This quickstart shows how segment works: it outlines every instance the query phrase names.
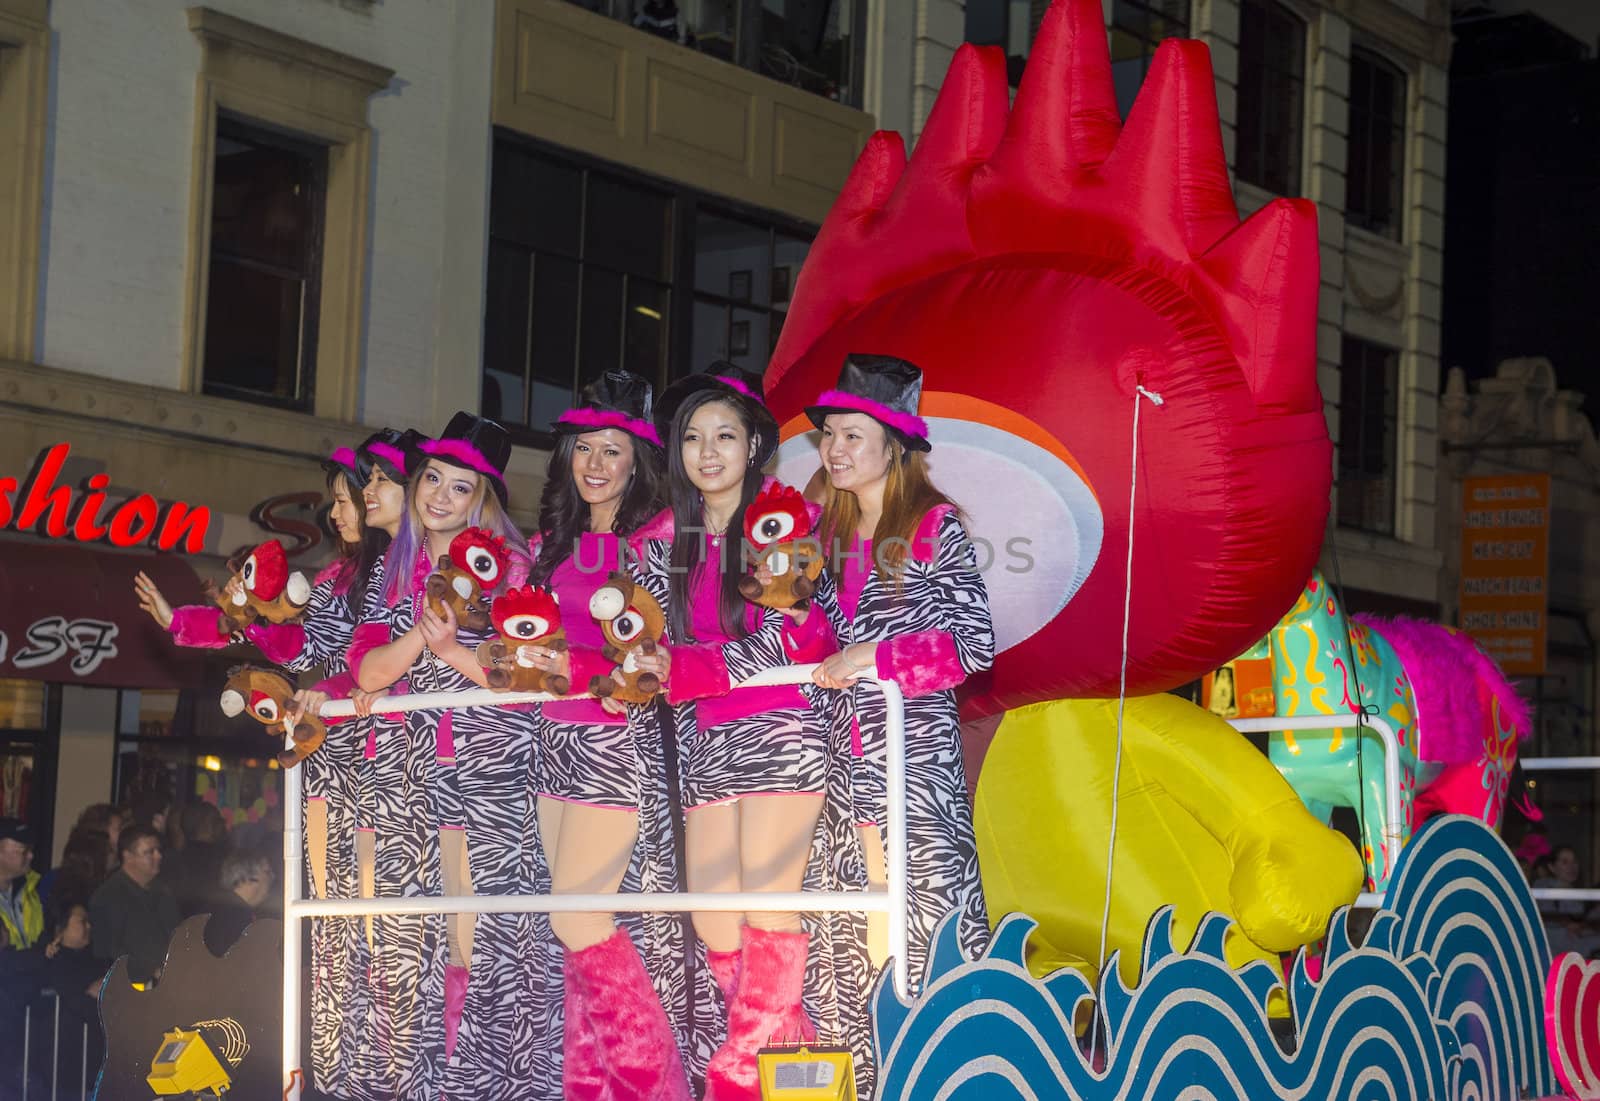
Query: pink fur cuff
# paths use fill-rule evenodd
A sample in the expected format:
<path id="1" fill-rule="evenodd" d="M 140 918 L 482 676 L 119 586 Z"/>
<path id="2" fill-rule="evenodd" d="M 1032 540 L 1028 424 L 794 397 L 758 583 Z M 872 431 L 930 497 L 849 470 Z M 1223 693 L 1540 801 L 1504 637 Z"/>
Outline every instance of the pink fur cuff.
<path id="1" fill-rule="evenodd" d="M 930 630 L 908 635 L 902 635 L 877 643 L 876 662 L 878 676 L 895 680 L 906 697 L 916 697 L 954 688 L 965 680 L 966 674 L 960 663 L 951 635 L 946 631 Z"/>
<path id="2" fill-rule="evenodd" d="M 230 635 L 222 630 L 220 612 L 215 606 L 207 605 L 177 607 L 173 611 L 173 619 L 169 629 L 178 645 L 193 648 L 221 648 L 229 645 Z"/>
<path id="3" fill-rule="evenodd" d="M 304 647 L 305 638 L 303 625 L 296 623 L 274 624 L 267 623 L 258 623 L 245 628 L 244 634 L 268 660 L 276 664 L 285 664 L 295 658 Z"/>
<path id="4" fill-rule="evenodd" d="M 786 617 L 782 630 L 782 640 L 786 656 L 796 664 L 819 662 L 838 650 L 837 641 L 831 625 L 821 610 L 813 606 L 803 625 L 797 626 L 792 618 Z"/>
<path id="5" fill-rule="evenodd" d="M 361 664 L 367 654 L 378 647 L 388 644 L 390 640 L 388 627 L 380 623 L 362 623 L 355 628 L 347 652 L 347 663 L 351 676 L 358 678 Z"/>
<path id="6" fill-rule="evenodd" d="M 720 645 L 675 646 L 671 650 L 671 665 L 666 692 L 668 701 L 677 704 L 711 696 L 725 695 L 730 689 L 730 678 Z"/>

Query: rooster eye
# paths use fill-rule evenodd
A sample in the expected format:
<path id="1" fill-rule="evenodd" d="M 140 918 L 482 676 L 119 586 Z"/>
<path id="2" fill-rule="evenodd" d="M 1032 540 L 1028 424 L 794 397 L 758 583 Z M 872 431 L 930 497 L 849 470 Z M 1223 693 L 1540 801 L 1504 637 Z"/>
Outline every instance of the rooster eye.
<path id="1" fill-rule="evenodd" d="M 279 708 L 276 702 L 270 699 L 265 699 L 257 702 L 253 708 L 254 714 L 261 720 L 265 722 L 276 722 L 280 716 Z"/>
<path id="2" fill-rule="evenodd" d="M 256 557 L 252 554 L 245 562 L 241 570 L 241 577 L 245 588 L 253 591 L 255 585 L 255 580 L 257 569 Z"/>
<path id="3" fill-rule="evenodd" d="M 483 584 L 492 585 L 498 578 L 500 571 L 498 560 L 487 550 L 483 548 L 472 548 L 467 555 L 467 565 L 469 569 Z"/>
<path id="4" fill-rule="evenodd" d="M 612 621 L 612 631 L 619 641 L 628 642 L 639 636 L 644 631 L 644 618 L 635 610 L 631 608 Z"/>
<path id="5" fill-rule="evenodd" d="M 788 512 L 779 511 L 763 514 L 757 517 L 751 529 L 756 542 L 765 544 L 780 540 L 792 534 L 796 525 L 794 517 Z"/>
<path id="6" fill-rule="evenodd" d="M 535 615 L 528 614 L 508 617 L 502 627 L 503 633 L 511 637 L 522 639 L 535 639 L 549 632 L 548 620 Z"/>

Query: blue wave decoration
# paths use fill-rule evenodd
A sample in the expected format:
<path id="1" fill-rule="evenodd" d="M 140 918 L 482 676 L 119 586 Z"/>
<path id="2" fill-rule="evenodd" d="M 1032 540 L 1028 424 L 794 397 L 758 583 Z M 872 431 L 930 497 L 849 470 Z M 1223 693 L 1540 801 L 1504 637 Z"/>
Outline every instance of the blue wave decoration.
<path id="1" fill-rule="evenodd" d="M 1351 941 L 1348 909 L 1332 915 L 1320 979 L 1311 980 L 1303 952 L 1293 961 L 1287 988 L 1292 1035 L 1281 1045 L 1269 1020 L 1268 1001 L 1282 988 L 1273 969 L 1259 961 L 1235 971 L 1222 952 L 1232 921 L 1207 914 L 1186 950 L 1172 944 L 1170 907 L 1155 914 L 1146 932 L 1139 982 L 1129 989 L 1109 961 L 1098 993 L 1103 1012 L 1102 1052 L 1095 1064 L 1073 1024 L 1088 1020 L 1097 992 L 1074 970 L 1035 980 L 1024 966 L 1026 940 L 1035 923 L 1021 914 L 1004 917 L 983 957 L 969 961 L 959 949 L 955 914 L 936 930 L 921 994 L 911 1002 L 899 999 L 885 973 L 873 995 L 874 1040 L 879 1059 L 877 1097 L 885 1101 L 1174 1101 L 1363 1101 L 1380 1098 L 1426 1101 L 1491 1101 L 1556 1093 L 1544 1037 L 1543 988 L 1550 961 L 1542 924 L 1514 859 L 1498 837 L 1475 819 L 1452 816 L 1427 823 L 1402 853 L 1384 900 L 1359 947 Z"/>

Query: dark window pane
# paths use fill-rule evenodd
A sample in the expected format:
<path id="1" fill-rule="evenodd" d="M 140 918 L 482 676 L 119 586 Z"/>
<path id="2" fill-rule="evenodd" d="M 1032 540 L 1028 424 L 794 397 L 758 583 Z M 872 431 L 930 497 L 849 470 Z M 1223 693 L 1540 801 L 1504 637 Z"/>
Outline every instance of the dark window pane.
<path id="1" fill-rule="evenodd" d="M 656 279 L 667 279 L 670 257 L 671 200 L 657 192 L 629 185 L 601 173 L 590 173 L 584 218 L 585 233 L 583 257 L 586 263 L 595 263 L 621 271 Z"/>
<path id="2" fill-rule="evenodd" d="M 697 299 L 694 304 L 692 328 L 692 349 L 690 362 L 686 365 L 689 372 L 703 371 L 714 361 L 728 358 L 728 307 L 720 303 Z"/>
<path id="3" fill-rule="evenodd" d="M 629 278 L 627 292 L 627 310 L 624 325 L 624 349 L 626 369 L 651 381 L 658 387 L 665 385 L 669 345 L 670 293 L 666 286 L 637 278 Z"/>
<path id="4" fill-rule="evenodd" d="M 1343 339 L 1340 391 L 1339 479 L 1339 523 L 1344 526 L 1387 534 L 1394 531 L 1398 424 L 1398 351 L 1349 337 Z"/>
<path id="5" fill-rule="evenodd" d="M 833 100 L 842 100 L 845 87 L 852 82 L 852 29 L 854 4 L 862 0 L 762 0 L 760 6 L 760 72 L 779 80 Z"/>
<path id="6" fill-rule="evenodd" d="M 579 358 L 580 362 L 579 386 L 621 366 L 624 275 L 604 269 L 585 266 L 582 281 Z"/>
<path id="7" fill-rule="evenodd" d="M 225 116 L 218 121 L 214 165 L 203 388 L 208 393 L 261 400 L 302 409 L 311 407 L 320 278 L 321 223 L 325 198 L 326 150 Z"/>
<path id="8" fill-rule="evenodd" d="M 770 301 L 771 285 L 771 232 L 766 228 L 702 211 L 697 215 L 695 225 L 695 289 L 704 293 L 721 296 L 737 302 L 752 302 L 764 305 Z"/>
<path id="9" fill-rule="evenodd" d="M 1403 187 L 1406 84 L 1404 74 L 1377 55 L 1357 48 L 1352 51 L 1346 215 L 1351 224 L 1399 239 Z"/>
<path id="10" fill-rule="evenodd" d="M 525 424 L 525 387 L 528 362 L 532 255 L 502 241 L 491 239 L 489 251 L 486 290 L 482 408 L 483 415 L 506 424 Z"/>
<path id="11" fill-rule="evenodd" d="M 304 277 L 308 273 L 321 202 L 320 162 L 326 155 L 319 150 L 313 154 L 270 146 L 249 138 L 225 120 L 219 124 L 214 179 L 211 245 L 216 252 L 277 267 Z"/>
<path id="12" fill-rule="evenodd" d="M 536 153 L 501 142 L 495 145 L 490 219 L 492 235 L 512 240 L 532 248 L 576 257 L 579 253 L 583 192 L 583 170 Z"/>
<path id="13" fill-rule="evenodd" d="M 560 257 L 540 254 L 535 258 L 530 341 L 531 347 L 532 405 L 529 426 L 536 430 L 545 430 L 553 419 L 571 405 L 575 392 L 580 270 L 577 262 Z"/>
<path id="14" fill-rule="evenodd" d="M 301 395 L 301 328 L 304 282 L 221 256 L 213 256 L 210 269 L 205 360 L 206 391 L 227 396 L 259 395 L 294 403 Z"/>
<path id="15" fill-rule="evenodd" d="M 732 311 L 728 333 L 728 359 L 737 365 L 758 374 L 764 373 L 769 355 L 769 334 L 768 315 L 766 311 L 735 307 Z"/>
<path id="16" fill-rule="evenodd" d="M 965 7 L 965 41 L 979 45 L 990 45 L 1004 47 L 1008 44 L 1009 10 L 1011 0 L 967 0 Z"/>
<path id="17" fill-rule="evenodd" d="M 1302 138 L 1305 24 L 1273 0 L 1245 0 L 1241 15 L 1236 170 L 1240 178 L 1284 196 L 1299 193 Z"/>

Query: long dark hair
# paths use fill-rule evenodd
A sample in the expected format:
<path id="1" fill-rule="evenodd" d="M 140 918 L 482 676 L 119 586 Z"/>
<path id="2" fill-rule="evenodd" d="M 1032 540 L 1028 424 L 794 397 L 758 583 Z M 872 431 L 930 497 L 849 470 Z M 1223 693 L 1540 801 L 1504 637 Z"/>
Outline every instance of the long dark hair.
<path id="1" fill-rule="evenodd" d="M 688 423 L 699 408 L 720 401 L 733 409 L 751 441 L 756 437 L 756 425 L 745 401 L 708 387 L 686 397 L 675 414 L 667 442 L 668 495 L 674 518 L 674 535 L 671 547 L 668 616 L 672 639 L 679 644 L 693 642 L 689 598 L 705 565 L 706 548 L 702 493 L 691 483 L 683 459 L 682 442 Z M 721 549 L 718 613 L 723 632 L 733 639 L 747 636 L 747 604 L 737 588 L 741 577 L 739 553 L 742 544 L 746 510 L 762 488 L 762 469 L 747 461 L 739 504 L 728 522 Z"/>
<path id="2" fill-rule="evenodd" d="M 363 489 L 348 470 L 340 467 L 328 471 L 326 485 L 330 501 L 334 499 L 334 488 L 341 480 L 356 508 L 360 532 L 359 542 L 349 543 L 340 538 L 330 510 L 325 523 L 337 543 L 341 566 L 336 587 L 339 591 L 352 594 L 353 602 L 363 601 L 375 565 L 387 549 L 390 539 L 387 533 L 368 524 Z"/>
<path id="3" fill-rule="evenodd" d="M 547 585 L 553 573 L 572 553 L 581 535 L 590 529 L 590 507 L 578 491 L 573 474 L 573 458 L 579 434 L 562 434 L 558 439 L 550 460 L 541 497 L 538 525 L 542 545 L 529 577 L 529 584 Z M 629 433 L 634 455 L 632 474 L 620 500 L 613 520 L 612 532 L 624 537 L 636 531 L 662 509 L 663 456 L 661 450 Z"/>

